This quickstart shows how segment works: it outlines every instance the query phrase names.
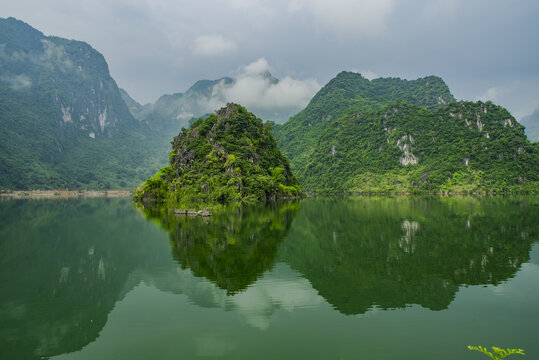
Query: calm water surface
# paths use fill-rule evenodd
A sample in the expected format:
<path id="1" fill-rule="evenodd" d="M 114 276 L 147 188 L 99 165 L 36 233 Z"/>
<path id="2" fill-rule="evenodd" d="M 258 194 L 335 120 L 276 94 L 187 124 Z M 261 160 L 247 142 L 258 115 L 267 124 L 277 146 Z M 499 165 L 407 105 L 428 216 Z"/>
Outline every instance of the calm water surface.
<path id="1" fill-rule="evenodd" d="M 177 218 L 158 209 L 138 209 L 127 199 L 0 201 L 0 359 L 199 359 L 481 359 L 484 355 L 467 351 L 467 344 L 525 348 L 529 359 L 539 359 L 539 197 L 506 198 L 453 198 L 386 198 L 318 199 L 250 207 L 232 206 L 218 210 L 208 222 L 200 218 Z"/>

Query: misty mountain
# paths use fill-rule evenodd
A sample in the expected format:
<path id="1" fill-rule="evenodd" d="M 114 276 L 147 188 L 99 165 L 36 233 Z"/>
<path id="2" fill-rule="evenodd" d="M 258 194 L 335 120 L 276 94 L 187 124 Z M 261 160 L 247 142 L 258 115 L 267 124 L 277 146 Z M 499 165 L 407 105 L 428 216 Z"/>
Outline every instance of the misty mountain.
<path id="1" fill-rule="evenodd" d="M 173 123 L 176 122 L 183 126 L 187 124 L 190 119 L 197 118 L 202 115 L 213 111 L 217 108 L 213 105 L 226 101 L 217 89 L 220 87 L 226 87 L 235 82 L 230 78 L 222 78 L 217 80 L 199 80 L 184 93 L 179 93 L 164 95 L 159 98 L 155 103 L 139 109 L 134 115 L 139 119 L 151 123 L 150 119 L 159 119 L 163 122 Z"/>
<path id="2" fill-rule="evenodd" d="M 265 60 L 261 59 L 249 67 L 235 79 L 228 77 L 212 80 L 199 80 L 184 93 L 167 94 L 160 97 L 155 103 L 142 106 L 135 101 L 125 91 L 123 95 L 125 101 L 134 117 L 154 128 L 163 130 L 168 127 L 179 128 L 187 126 L 190 120 L 208 114 L 230 102 L 240 102 L 246 105 L 251 112 L 266 121 L 273 121 L 277 123 L 282 123 L 286 121 L 293 115 L 302 109 L 314 91 L 318 89 L 317 84 L 307 84 L 288 78 L 281 81 L 274 77 L 266 67 Z M 287 88 L 288 92 L 290 87 L 297 87 L 300 99 L 285 99 L 290 96 L 283 93 L 283 88 Z"/>
<path id="3" fill-rule="evenodd" d="M 137 113 L 142 110 L 145 106 L 142 105 L 132 98 L 131 97 L 124 89 L 120 88 L 119 87 L 119 91 L 122 98 L 131 113 Z M 145 105 L 148 106 L 150 105 Z"/>
<path id="4" fill-rule="evenodd" d="M 0 187 L 21 189 L 36 188 L 117 188 L 134 187 L 158 166 L 159 161 L 136 145 L 143 141 L 152 141 L 145 126 L 132 116 L 115 82 L 110 75 L 107 63 L 102 55 L 85 42 L 47 36 L 23 22 L 12 18 L 0 19 L 0 124 L 3 130 L 0 134 Z M 149 150 L 157 144 L 145 144 Z"/>

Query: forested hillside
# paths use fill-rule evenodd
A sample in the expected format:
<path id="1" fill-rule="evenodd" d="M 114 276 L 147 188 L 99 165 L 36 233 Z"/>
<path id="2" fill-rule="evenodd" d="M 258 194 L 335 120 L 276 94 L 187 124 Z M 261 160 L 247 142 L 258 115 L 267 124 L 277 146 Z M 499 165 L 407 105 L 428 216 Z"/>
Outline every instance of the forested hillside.
<path id="1" fill-rule="evenodd" d="M 133 188 L 164 161 L 166 157 L 163 145 L 154 140 L 151 132 L 131 115 L 123 100 L 116 84 L 109 73 L 108 66 L 102 55 L 85 42 L 46 36 L 22 21 L 10 18 L 0 20 L 0 126 L 0 188 L 8 189 L 61 188 Z"/>
<path id="2" fill-rule="evenodd" d="M 280 147 L 287 156 L 302 185 L 306 190 L 323 191 L 386 192 L 416 192 L 420 191 L 465 192 L 535 190 L 539 179 L 539 155 L 537 147 L 526 139 L 523 128 L 506 109 L 491 103 L 455 102 L 444 82 L 435 76 L 412 81 L 393 79 L 378 79 L 370 81 L 358 74 L 341 73 L 324 87 L 312 100 L 308 107 L 282 126 L 274 126 Z"/>
<path id="3" fill-rule="evenodd" d="M 379 110 L 386 104 L 399 100 L 431 109 L 435 109 L 454 100 L 446 84 L 440 78 L 433 76 L 411 81 L 394 78 L 381 78 L 370 81 L 366 79 L 359 74 L 350 72 L 341 72 L 316 94 L 305 109 L 300 112 L 283 125 L 274 125 L 273 130 L 276 137 L 279 141 L 278 146 L 288 158 L 293 169 L 301 178 L 312 152 L 316 149 L 318 142 L 323 133 L 339 118 L 347 113 L 360 112 L 367 112 Z"/>
<path id="4" fill-rule="evenodd" d="M 184 129 L 174 138 L 169 166 L 162 169 L 140 186 L 135 195 L 138 200 L 150 199 L 159 201 L 176 202 L 199 200 L 210 201 L 247 200 L 260 200 L 299 195 L 299 186 L 290 169 L 287 159 L 280 153 L 268 126 L 240 105 L 230 103 L 207 118 L 201 118 L 192 124 L 189 129 Z"/>

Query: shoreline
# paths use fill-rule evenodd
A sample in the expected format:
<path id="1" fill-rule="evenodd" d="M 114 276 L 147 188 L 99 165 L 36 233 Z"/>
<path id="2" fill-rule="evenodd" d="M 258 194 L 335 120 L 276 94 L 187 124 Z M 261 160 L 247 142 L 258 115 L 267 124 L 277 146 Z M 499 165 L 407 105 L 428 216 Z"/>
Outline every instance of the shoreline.
<path id="1" fill-rule="evenodd" d="M 0 191 L 0 199 L 58 199 L 81 198 L 127 198 L 132 196 L 132 190 L 63 190 L 4 190 Z"/>

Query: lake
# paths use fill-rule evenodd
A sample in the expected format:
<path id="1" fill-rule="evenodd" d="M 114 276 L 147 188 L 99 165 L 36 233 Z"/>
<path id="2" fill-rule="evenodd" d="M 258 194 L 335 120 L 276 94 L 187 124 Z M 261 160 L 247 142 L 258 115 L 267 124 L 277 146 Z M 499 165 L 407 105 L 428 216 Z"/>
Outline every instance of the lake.
<path id="1" fill-rule="evenodd" d="M 216 209 L 211 219 L 176 217 L 162 209 L 136 208 L 129 199 L 0 200 L 0 359 L 8 359 L 388 359 L 486 359 L 485 355 L 467 350 L 467 345 L 479 345 L 524 348 L 529 359 L 539 358 L 539 197 L 363 197 L 310 199 L 253 206 L 232 205 Z"/>

